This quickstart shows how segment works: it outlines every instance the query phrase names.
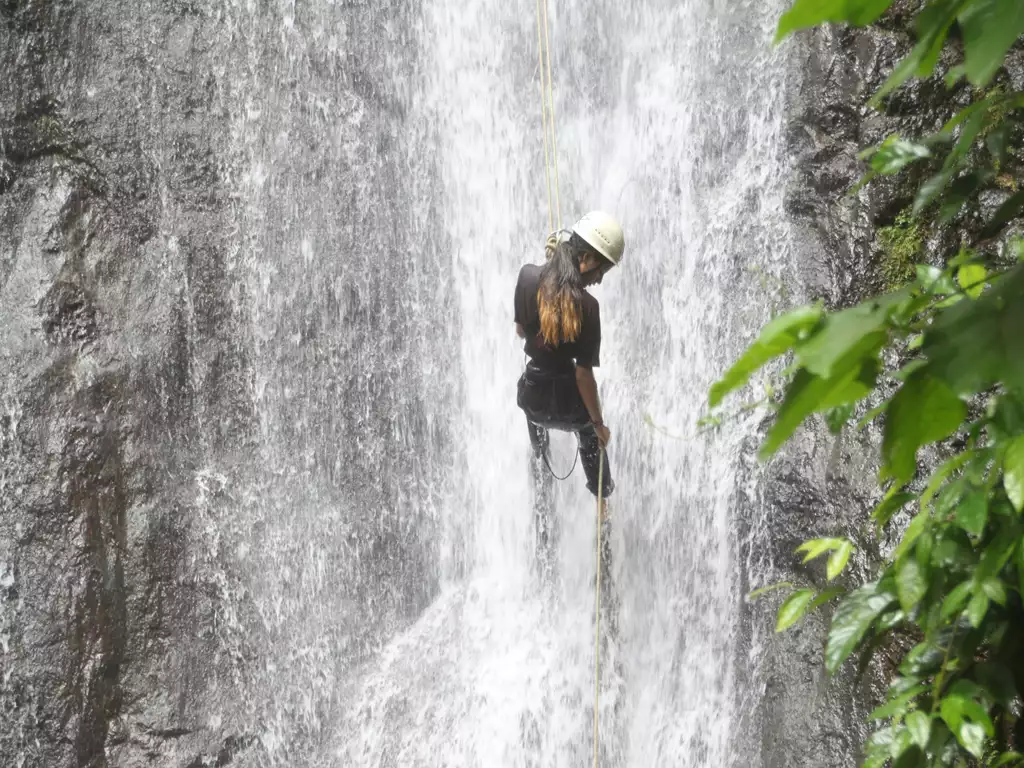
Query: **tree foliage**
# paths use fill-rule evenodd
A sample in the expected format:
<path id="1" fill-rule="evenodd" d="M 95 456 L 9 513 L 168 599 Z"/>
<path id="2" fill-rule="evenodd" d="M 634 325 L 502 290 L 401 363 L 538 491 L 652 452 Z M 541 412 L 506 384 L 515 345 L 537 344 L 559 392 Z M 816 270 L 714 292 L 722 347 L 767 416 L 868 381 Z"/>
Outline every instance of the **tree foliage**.
<path id="1" fill-rule="evenodd" d="M 713 409 L 773 358 L 792 356 L 761 452 L 762 458 L 774 454 L 812 414 L 822 414 L 832 432 L 877 422 L 882 425 L 878 480 L 882 499 L 870 515 L 878 531 L 893 527 L 897 513 L 909 517 L 892 551 L 865 582 L 846 590 L 833 585 L 794 588 L 779 610 L 777 630 L 785 630 L 814 608 L 836 601 L 824 655 L 830 674 L 855 655 L 863 664 L 898 633 L 905 647 L 883 703 L 869 715 L 875 727 L 865 747 L 864 766 L 904 768 L 931 766 L 1024 765 L 1024 698 L 1024 261 L 1024 245 L 1012 235 L 1024 209 L 1024 191 L 1015 191 L 1024 151 L 1024 93 L 990 85 L 1024 30 L 1024 3 L 1019 0 L 927 0 L 914 17 L 914 45 L 869 102 L 877 108 L 911 79 L 944 76 L 949 88 L 968 88 L 973 98 L 938 131 L 922 136 L 893 136 L 861 153 L 868 167 L 862 185 L 881 175 L 907 174 L 918 182 L 911 213 L 949 226 L 969 204 L 985 213 L 982 225 L 964 233 L 959 249 L 942 255 L 942 267 L 920 264 L 908 284 L 838 312 L 803 306 L 771 321 L 753 344 L 710 390 Z M 831 21 L 863 26 L 879 20 L 893 0 L 797 0 L 779 23 L 778 40 L 798 29 Z M 797 550 L 808 560 L 826 556 L 829 583 L 847 567 L 854 543 L 840 537 L 808 541 Z M 934 444 L 938 461 L 922 462 L 921 449 Z M 951 49 L 956 65 L 938 65 L 945 45 Z M 979 195 L 995 198 L 995 204 L 979 205 Z M 869 411 L 854 425 L 854 415 Z"/>

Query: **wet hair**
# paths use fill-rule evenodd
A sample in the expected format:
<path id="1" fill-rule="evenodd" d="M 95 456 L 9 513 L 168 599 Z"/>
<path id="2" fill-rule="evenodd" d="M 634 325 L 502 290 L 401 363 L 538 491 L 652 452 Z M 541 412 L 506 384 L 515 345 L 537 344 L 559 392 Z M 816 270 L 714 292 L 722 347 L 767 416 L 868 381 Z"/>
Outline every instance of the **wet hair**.
<path id="1" fill-rule="evenodd" d="M 546 345 L 553 346 L 574 341 L 579 337 L 582 327 L 582 308 L 583 286 L 580 264 L 581 260 L 593 250 L 585 241 L 573 232 L 568 241 L 556 242 L 550 237 L 546 245 L 548 259 L 541 272 L 537 297 L 539 310 L 541 335 Z"/>

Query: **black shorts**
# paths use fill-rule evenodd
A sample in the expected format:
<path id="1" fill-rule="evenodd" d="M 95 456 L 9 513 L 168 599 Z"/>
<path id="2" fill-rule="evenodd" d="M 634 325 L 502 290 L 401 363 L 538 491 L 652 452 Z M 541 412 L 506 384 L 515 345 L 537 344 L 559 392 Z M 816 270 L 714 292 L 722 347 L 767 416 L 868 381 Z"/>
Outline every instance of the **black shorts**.
<path id="1" fill-rule="evenodd" d="M 605 450 L 603 471 L 600 465 L 602 450 L 576 382 L 575 371 L 563 373 L 552 373 L 528 366 L 527 370 L 520 378 L 518 385 L 517 403 L 526 415 L 531 443 L 537 456 L 546 452 L 548 444 L 546 430 L 551 429 L 576 433 L 579 444 L 579 451 L 589 491 L 596 496 L 601 477 L 602 497 L 608 498 L 615 488 Z"/>
<path id="2" fill-rule="evenodd" d="M 518 381 L 517 403 L 532 423 L 548 429 L 575 432 L 591 424 L 590 418 L 576 382 L 575 370 L 552 372 L 529 365 Z"/>

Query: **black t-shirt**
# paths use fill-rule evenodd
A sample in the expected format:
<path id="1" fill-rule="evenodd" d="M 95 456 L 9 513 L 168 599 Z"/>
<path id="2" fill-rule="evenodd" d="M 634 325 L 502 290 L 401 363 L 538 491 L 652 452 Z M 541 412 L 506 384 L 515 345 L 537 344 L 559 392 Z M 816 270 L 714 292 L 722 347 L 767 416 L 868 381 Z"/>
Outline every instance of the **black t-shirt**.
<path id="1" fill-rule="evenodd" d="M 526 336 L 524 350 L 537 366 L 555 372 L 570 370 L 573 364 L 586 368 L 598 367 L 601 337 L 599 302 L 587 292 L 583 291 L 581 333 L 575 341 L 560 344 L 553 347 L 546 345 L 541 335 L 537 296 L 542 266 L 529 264 L 522 267 L 516 285 L 514 302 L 515 322 L 522 325 Z"/>

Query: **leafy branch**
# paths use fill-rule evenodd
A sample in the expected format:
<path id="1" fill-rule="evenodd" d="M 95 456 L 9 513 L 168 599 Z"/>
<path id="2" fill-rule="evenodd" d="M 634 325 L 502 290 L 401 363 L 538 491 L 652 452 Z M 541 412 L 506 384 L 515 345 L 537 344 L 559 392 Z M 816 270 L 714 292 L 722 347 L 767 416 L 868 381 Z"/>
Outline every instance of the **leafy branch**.
<path id="1" fill-rule="evenodd" d="M 878 178 L 911 172 L 920 180 L 909 215 L 950 227 L 970 205 L 984 215 L 980 227 L 961 232 L 964 245 L 940 267 L 920 264 L 907 285 L 833 313 L 819 305 L 796 308 L 770 321 L 747 350 L 710 389 L 709 404 L 713 410 L 768 363 L 783 356 L 790 360 L 781 399 L 760 450 L 761 459 L 771 458 L 805 421 L 820 413 L 835 433 L 849 426 L 855 411 L 867 411 L 858 428 L 878 419 L 882 425 L 878 481 L 881 499 L 869 516 L 879 534 L 892 526 L 901 509 L 913 514 L 892 552 L 864 583 L 818 589 L 786 584 L 761 588 L 751 598 L 775 588 L 791 590 L 778 611 L 777 631 L 788 629 L 808 613 L 838 598 L 824 651 L 826 669 L 833 674 L 855 653 L 865 662 L 896 633 L 917 641 L 901 658 L 883 701 L 869 716 L 875 726 L 864 751 L 863 766 L 900 768 L 1024 764 L 1019 748 L 1024 744 L 1024 652 L 1024 331 L 1024 245 L 1011 234 L 1024 212 L 1024 194 L 1016 182 L 1024 172 L 1024 92 L 990 85 L 1024 30 L 1024 4 L 1018 0 L 927 0 L 914 17 L 914 44 L 868 103 L 879 108 L 910 79 L 933 77 L 954 29 L 961 60 L 942 74 L 949 88 L 971 88 L 972 100 L 933 134 L 890 137 L 860 153 L 867 169 L 855 192 Z M 778 24 L 778 41 L 797 30 L 827 22 L 866 25 L 878 21 L 893 0 L 797 0 Z M 845 570 L 855 545 L 844 538 L 820 538 L 799 546 L 804 562 L 828 555 L 827 576 L 831 582 Z M 943 460 L 935 467 L 921 461 L 921 449 L 934 444 Z M 974 205 L 982 193 L 999 196 L 995 208 Z"/>

